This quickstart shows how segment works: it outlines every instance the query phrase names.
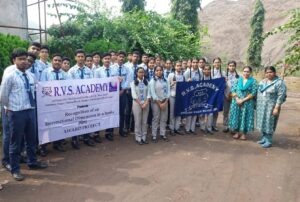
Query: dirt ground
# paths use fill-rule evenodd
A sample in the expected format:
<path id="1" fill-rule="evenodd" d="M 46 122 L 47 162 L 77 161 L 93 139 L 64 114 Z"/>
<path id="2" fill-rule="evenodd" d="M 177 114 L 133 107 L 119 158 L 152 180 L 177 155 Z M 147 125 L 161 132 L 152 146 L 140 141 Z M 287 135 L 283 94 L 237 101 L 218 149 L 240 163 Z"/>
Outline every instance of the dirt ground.
<path id="1" fill-rule="evenodd" d="M 50 201 L 83 201 L 90 202 L 97 201 L 158 202 L 179 201 L 198 202 L 203 201 L 207 202 L 212 201 L 245 202 L 249 201 L 274 202 L 280 201 L 285 202 L 300 202 L 300 94 L 291 93 L 283 107 L 279 125 L 275 136 L 274 147 L 267 149 L 262 149 L 256 142 L 258 138 L 258 132 L 252 134 L 250 140 L 244 142 L 232 139 L 230 135 L 220 132 L 210 136 L 206 136 L 201 133 L 194 136 L 189 135 L 170 137 L 170 142 L 164 142 L 160 141 L 156 144 L 152 144 L 140 146 L 135 143 L 132 135 L 126 138 L 117 137 L 114 142 L 105 141 L 93 148 L 81 145 L 81 149 L 77 152 L 68 145 L 67 153 L 60 153 L 50 150 L 50 154 L 42 160 L 49 162 L 50 168 L 40 171 L 30 171 L 23 164 L 22 171 L 27 178 L 22 182 L 15 182 L 7 171 L 0 170 L 0 181 L 3 185 L 3 189 L 0 193 L 0 201 L 9 202 L 25 201 L 32 202 L 39 201 L 43 202 Z M 219 117 L 219 128 L 221 128 L 221 117 Z"/>

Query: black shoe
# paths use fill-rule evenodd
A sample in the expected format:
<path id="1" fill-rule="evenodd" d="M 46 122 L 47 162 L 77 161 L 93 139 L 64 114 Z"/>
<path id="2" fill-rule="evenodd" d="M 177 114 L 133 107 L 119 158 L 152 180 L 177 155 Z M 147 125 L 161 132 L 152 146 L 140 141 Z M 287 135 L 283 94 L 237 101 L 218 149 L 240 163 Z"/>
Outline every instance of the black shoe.
<path id="1" fill-rule="evenodd" d="M 43 157 L 46 157 L 48 153 L 46 149 L 46 148 L 41 147 L 39 150 L 39 155 Z"/>
<path id="2" fill-rule="evenodd" d="M 189 132 L 193 135 L 196 135 L 195 131 L 190 130 Z"/>
<path id="3" fill-rule="evenodd" d="M 31 165 L 27 166 L 30 168 L 28 169 L 35 170 L 40 169 L 44 169 L 48 167 L 48 164 L 41 162 L 36 162 L 36 164 Z"/>
<path id="4" fill-rule="evenodd" d="M 22 153 L 20 156 L 20 164 L 26 164 L 28 160 L 26 155 L 25 157 Z M 37 153 L 38 153 L 38 152 L 37 151 Z"/>
<path id="5" fill-rule="evenodd" d="M 136 144 L 143 145 L 143 142 L 141 141 L 135 141 L 138 143 Z"/>
<path id="6" fill-rule="evenodd" d="M 206 129 L 202 129 L 200 130 L 204 133 L 206 133 Z"/>
<path id="7" fill-rule="evenodd" d="M 114 138 L 112 134 L 107 134 L 105 135 L 106 139 L 108 139 L 110 141 L 114 141 Z"/>
<path id="8" fill-rule="evenodd" d="M 213 135 L 213 131 L 211 130 L 206 129 L 206 133 L 212 135 Z"/>
<path id="9" fill-rule="evenodd" d="M 161 139 L 165 141 L 166 142 L 170 141 L 169 140 L 166 136 L 161 136 Z"/>
<path id="10" fill-rule="evenodd" d="M 157 139 L 153 137 L 151 141 L 154 143 L 157 143 L 159 141 Z"/>
<path id="11" fill-rule="evenodd" d="M 223 129 L 224 134 L 225 133 L 228 133 L 230 131 L 228 130 L 230 129 L 227 128 Z"/>
<path id="12" fill-rule="evenodd" d="M 78 141 L 72 141 L 71 144 L 74 149 L 79 150 L 80 149 Z"/>
<path id="13" fill-rule="evenodd" d="M 68 142 L 64 139 L 62 139 L 61 142 L 62 145 L 66 145 L 67 143 Z"/>
<path id="14" fill-rule="evenodd" d="M 12 173 L 12 177 L 17 181 L 22 181 L 26 178 L 19 172 L 15 172 L 17 173 Z"/>
<path id="15" fill-rule="evenodd" d="M 219 131 L 217 127 L 212 127 L 212 131 L 218 132 Z"/>
<path id="16" fill-rule="evenodd" d="M 11 165 L 8 163 L 4 163 L 2 164 L 3 168 L 4 168 L 9 172 L 11 172 Z"/>
<path id="17" fill-rule="evenodd" d="M 168 126 L 166 126 L 166 130 L 169 131 L 170 129 L 170 127 Z"/>
<path id="18" fill-rule="evenodd" d="M 123 132 L 119 134 L 121 137 L 127 137 L 127 134 Z"/>
<path id="19" fill-rule="evenodd" d="M 97 135 L 93 137 L 93 140 L 98 143 L 102 143 L 102 139 L 101 139 L 100 135 Z"/>
<path id="20" fill-rule="evenodd" d="M 198 122 L 197 121 L 195 125 L 197 126 L 195 127 L 200 127 L 200 123 Z"/>
<path id="21" fill-rule="evenodd" d="M 172 136 L 176 136 L 176 135 L 175 131 L 170 131 L 170 135 Z"/>
<path id="22" fill-rule="evenodd" d="M 185 131 L 185 134 L 190 135 L 191 134 L 190 131 Z"/>
<path id="23" fill-rule="evenodd" d="M 140 141 L 144 144 L 148 144 L 150 143 L 146 140 L 142 140 Z"/>
<path id="24" fill-rule="evenodd" d="M 89 139 L 87 139 L 83 141 L 85 145 L 86 144 L 88 146 L 93 146 L 91 147 L 95 146 L 95 143 Z"/>
<path id="25" fill-rule="evenodd" d="M 53 149 L 54 149 L 60 152 L 66 152 L 66 151 L 62 145 L 60 144 L 56 145 L 53 145 Z"/>

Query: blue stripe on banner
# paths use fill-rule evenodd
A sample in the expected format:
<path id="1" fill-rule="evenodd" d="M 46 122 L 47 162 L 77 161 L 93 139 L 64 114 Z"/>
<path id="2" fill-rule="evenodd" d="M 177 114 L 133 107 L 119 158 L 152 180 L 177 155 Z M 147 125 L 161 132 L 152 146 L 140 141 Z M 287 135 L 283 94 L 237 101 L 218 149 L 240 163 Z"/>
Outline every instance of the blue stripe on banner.
<path id="1" fill-rule="evenodd" d="M 189 116 L 203 114 L 207 114 L 223 110 L 224 91 L 226 86 L 225 77 L 222 78 L 215 79 L 209 80 L 198 81 L 186 82 L 178 82 L 176 86 L 175 112 L 175 116 Z"/>

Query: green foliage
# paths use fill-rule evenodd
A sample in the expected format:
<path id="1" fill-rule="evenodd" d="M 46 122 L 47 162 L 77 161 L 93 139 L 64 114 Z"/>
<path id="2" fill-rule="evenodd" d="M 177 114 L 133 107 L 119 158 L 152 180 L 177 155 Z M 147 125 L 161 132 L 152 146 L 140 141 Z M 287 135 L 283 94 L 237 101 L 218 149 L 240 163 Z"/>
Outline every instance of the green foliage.
<path id="1" fill-rule="evenodd" d="M 108 51 L 109 49 L 130 51 L 128 50 L 137 50 L 141 52 L 145 52 L 153 55 L 157 53 L 166 58 L 178 59 L 196 56 L 200 56 L 200 39 L 197 34 L 191 33 L 191 27 L 169 17 L 164 17 L 154 12 L 137 11 L 125 13 L 122 16 L 111 19 L 100 13 L 89 13 L 85 11 L 68 20 L 62 27 L 58 26 L 53 26 L 47 31 L 51 37 L 48 43 L 52 52 L 59 52 L 73 59 L 75 49 L 83 48 L 88 52 L 98 51 L 103 52 Z M 204 33 L 208 34 L 206 29 L 202 29 Z"/>
<path id="2" fill-rule="evenodd" d="M 122 6 L 122 10 L 124 13 L 136 10 L 137 11 L 143 11 L 145 6 L 145 0 L 121 0 L 119 1 L 123 3 Z"/>
<path id="3" fill-rule="evenodd" d="M 254 13 L 250 23 L 251 27 L 251 35 L 248 50 L 247 60 L 249 65 L 255 68 L 259 68 L 261 65 L 261 55 L 264 37 L 263 39 L 263 28 L 265 11 L 264 7 L 261 1 L 262 0 L 256 0 L 255 4 Z"/>
<path id="4" fill-rule="evenodd" d="M 3 72 L 5 68 L 11 64 L 10 57 L 10 56 L 12 52 L 15 48 L 23 48 L 27 49 L 29 42 L 22 40 L 20 37 L 12 35 L 8 35 L 0 33 L 0 78 L 2 78 Z"/>
<path id="5" fill-rule="evenodd" d="M 295 8 L 297 9 L 294 9 L 289 12 L 290 16 L 290 20 L 287 23 L 276 28 L 272 31 L 265 34 L 265 37 L 267 37 L 274 34 L 282 32 L 287 32 L 291 34 L 287 45 L 288 47 L 284 58 L 276 63 L 275 65 L 277 66 L 281 66 L 283 65 L 287 67 L 287 74 L 296 74 L 300 72 L 300 8 Z"/>
<path id="6" fill-rule="evenodd" d="M 199 9 L 201 5 L 201 0 L 172 0 L 171 13 L 172 17 L 177 20 L 185 24 L 187 24 L 191 26 L 191 31 L 195 33 L 198 31 L 198 24 L 199 26 L 198 17 L 198 13 L 197 9 Z"/>

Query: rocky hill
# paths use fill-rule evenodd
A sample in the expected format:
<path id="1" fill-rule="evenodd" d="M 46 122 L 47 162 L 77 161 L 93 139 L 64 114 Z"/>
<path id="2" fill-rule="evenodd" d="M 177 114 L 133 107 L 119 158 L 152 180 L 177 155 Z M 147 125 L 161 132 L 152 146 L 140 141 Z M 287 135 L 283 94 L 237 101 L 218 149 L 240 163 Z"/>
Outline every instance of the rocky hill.
<path id="1" fill-rule="evenodd" d="M 219 56 L 228 60 L 233 59 L 241 62 L 245 62 L 250 35 L 250 19 L 251 19 L 255 0 L 215 0 L 200 11 L 200 23 L 208 26 L 209 34 L 208 44 L 204 48 L 205 55 L 209 58 Z M 300 0 L 263 0 L 264 6 L 266 11 L 265 18 L 264 31 L 266 32 L 288 21 L 287 11 L 293 8 L 300 7 Z M 283 57 L 288 38 L 288 34 L 276 34 L 278 35 L 271 36 L 265 40 L 262 55 L 262 63 L 266 65 L 274 63 Z"/>

